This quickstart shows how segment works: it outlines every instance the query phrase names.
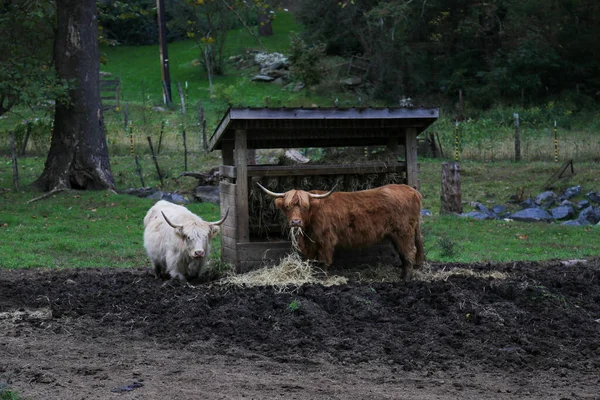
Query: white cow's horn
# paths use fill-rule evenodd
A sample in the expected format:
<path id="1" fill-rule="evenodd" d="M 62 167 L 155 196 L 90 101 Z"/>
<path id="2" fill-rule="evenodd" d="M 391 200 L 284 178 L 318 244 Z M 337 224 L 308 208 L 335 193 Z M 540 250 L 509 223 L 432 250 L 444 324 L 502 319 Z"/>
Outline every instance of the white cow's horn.
<path id="1" fill-rule="evenodd" d="M 208 224 L 213 225 L 220 225 L 224 222 L 227 217 L 229 212 L 229 208 L 228 208 L 223 218 L 218 221 L 214 222 L 211 222 Z"/>
<path id="2" fill-rule="evenodd" d="M 328 192 L 324 194 L 317 194 L 309 193 L 310 197 L 316 199 L 322 199 L 327 197 L 331 195 L 334 191 L 337 185 L 337 182 L 332 189 Z"/>
<path id="3" fill-rule="evenodd" d="M 274 198 L 280 198 L 284 197 L 285 193 L 279 193 L 273 192 L 267 189 L 260 184 L 261 183 L 256 182 L 256 183 L 265 193 Z"/>
<path id="4" fill-rule="evenodd" d="M 172 227 L 176 229 L 179 228 L 180 228 L 184 225 L 176 225 L 171 222 L 166 216 L 162 210 L 161 213 L 163 216 L 166 222 Z"/>

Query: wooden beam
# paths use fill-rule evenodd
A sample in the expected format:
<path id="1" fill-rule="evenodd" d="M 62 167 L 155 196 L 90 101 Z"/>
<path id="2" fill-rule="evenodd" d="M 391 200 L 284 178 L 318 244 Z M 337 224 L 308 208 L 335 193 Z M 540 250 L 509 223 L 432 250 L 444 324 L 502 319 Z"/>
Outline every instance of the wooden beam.
<path id="1" fill-rule="evenodd" d="M 418 190 L 419 190 L 420 186 L 418 176 L 417 144 L 417 132 L 416 128 L 406 128 L 405 143 L 406 176 L 407 184 L 408 185 Z"/>
<path id="2" fill-rule="evenodd" d="M 261 177 L 270 176 L 303 176 L 326 175 L 366 174 L 379 173 L 393 173 L 405 168 L 406 163 L 402 162 L 396 163 L 378 163 L 360 164 L 338 165 L 288 165 L 282 166 L 264 165 L 248 166 L 248 175 Z"/>
<path id="3" fill-rule="evenodd" d="M 248 193 L 248 176 L 246 131 L 242 130 L 235 130 L 235 162 L 237 174 L 236 179 L 236 204 L 237 218 L 238 242 L 245 243 L 249 241 L 249 216 Z"/>

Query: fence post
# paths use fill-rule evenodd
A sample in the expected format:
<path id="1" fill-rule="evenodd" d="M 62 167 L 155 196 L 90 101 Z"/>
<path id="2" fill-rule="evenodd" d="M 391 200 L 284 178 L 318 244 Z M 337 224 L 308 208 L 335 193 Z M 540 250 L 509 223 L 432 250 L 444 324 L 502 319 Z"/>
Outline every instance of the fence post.
<path id="1" fill-rule="evenodd" d="M 558 162 L 558 146 L 557 127 L 557 122 L 555 119 L 554 124 L 554 149 L 555 163 Z"/>
<path id="2" fill-rule="evenodd" d="M 201 101 L 199 99 L 198 106 L 198 123 L 201 129 L 202 135 L 202 147 L 204 151 L 208 151 L 207 133 L 206 130 L 206 122 L 204 114 L 204 112 Z"/>
<path id="3" fill-rule="evenodd" d="M 160 170 L 156 155 L 152 144 L 152 140 L 150 136 L 147 136 L 147 138 L 151 152 L 153 160 L 154 161 L 157 172 L 158 177 L 161 183 L 161 187 L 165 186 L 164 185 L 163 182 L 163 178 Z"/>
<path id="4" fill-rule="evenodd" d="M 520 128 L 519 115 L 518 113 L 514 113 L 514 118 L 515 136 L 514 141 L 515 139 L 515 161 L 517 162 L 521 160 L 520 141 Z"/>
<path id="5" fill-rule="evenodd" d="M 459 164 L 457 162 L 453 163 L 442 163 L 442 179 L 441 202 L 441 209 L 440 213 L 443 215 L 448 214 L 459 214 L 463 212 L 462 204 L 461 183 Z"/>
<path id="6" fill-rule="evenodd" d="M 18 164 L 17 151 L 16 151 L 14 134 L 13 131 L 10 131 L 10 145 L 12 158 L 13 170 L 13 185 L 15 192 L 20 190 L 19 189 L 19 185 Z"/>

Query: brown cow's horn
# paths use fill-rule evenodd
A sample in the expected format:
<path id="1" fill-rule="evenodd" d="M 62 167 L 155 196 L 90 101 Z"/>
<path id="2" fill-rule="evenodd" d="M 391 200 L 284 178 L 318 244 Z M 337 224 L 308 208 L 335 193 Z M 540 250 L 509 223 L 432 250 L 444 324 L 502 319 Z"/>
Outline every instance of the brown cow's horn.
<path id="1" fill-rule="evenodd" d="M 274 198 L 280 198 L 284 197 L 285 193 L 279 193 L 273 192 L 267 189 L 260 184 L 261 183 L 256 182 L 257 185 L 267 194 Z"/>
<path id="2" fill-rule="evenodd" d="M 227 217 L 229 212 L 229 207 L 226 212 L 224 217 L 218 221 L 214 222 L 211 222 L 208 224 L 213 225 L 220 225 L 224 222 Z"/>
<path id="3" fill-rule="evenodd" d="M 184 225 L 176 225 L 171 222 L 166 216 L 162 210 L 161 213 L 163 216 L 166 222 L 172 227 L 176 229 L 179 228 L 180 228 Z"/>
<path id="4" fill-rule="evenodd" d="M 334 191 L 337 186 L 337 182 L 332 189 L 328 192 L 324 194 L 317 194 L 309 193 L 310 197 L 316 199 L 322 199 L 327 197 L 331 195 Z"/>

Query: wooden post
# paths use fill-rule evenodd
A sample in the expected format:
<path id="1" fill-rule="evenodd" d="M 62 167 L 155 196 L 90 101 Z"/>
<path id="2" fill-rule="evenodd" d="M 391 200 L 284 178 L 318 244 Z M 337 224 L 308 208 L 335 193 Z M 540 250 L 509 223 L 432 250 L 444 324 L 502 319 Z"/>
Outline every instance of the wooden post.
<path id="1" fill-rule="evenodd" d="M 13 172 L 13 185 L 15 192 L 20 190 L 19 189 L 19 185 L 18 164 L 17 153 L 15 145 L 15 140 L 13 131 L 10 131 L 10 145 L 12 158 Z"/>
<path id="2" fill-rule="evenodd" d="M 142 172 L 141 166 L 139 162 L 138 157 L 136 154 L 134 157 L 136 163 L 137 171 L 138 174 L 140 178 L 143 189 L 145 187 L 145 183 Z"/>
<path id="3" fill-rule="evenodd" d="M 160 154 L 162 142 L 164 129 L 165 125 L 165 120 L 161 121 L 161 125 L 159 137 L 159 141 L 158 145 L 157 154 Z"/>
<path id="4" fill-rule="evenodd" d="M 198 106 L 198 123 L 200 127 L 202 134 L 202 147 L 204 151 L 208 151 L 208 142 L 206 128 L 206 120 L 204 114 L 204 112 L 201 101 L 199 99 Z"/>
<path id="5" fill-rule="evenodd" d="M 188 171 L 188 154 L 187 149 L 186 130 L 184 126 L 182 133 L 183 138 L 184 156 L 184 170 L 187 171 Z"/>
<path id="6" fill-rule="evenodd" d="M 235 164 L 237 173 L 236 176 L 236 206 L 238 242 L 246 243 L 249 242 L 249 216 L 248 195 L 249 191 L 248 184 L 247 154 L 247 132 L 244 130 L 235 130 Z"/>
<path id="7" fill-rule="evenodd" d="M 518 161 L 517 162 L 521 160 L 520 141 L 520 131 L 519 114 L 514 112 L 515 140 L 515 161 Z"/>
<path id="8" fill-rule="evenodd" d="M 145 126 L 146 122 L 146 118 L 145 111 L 146 105 L 145 92 L 145 88 L 144 81 L 143 78 L 141 82 L 142 96 L 142 109 L 143 123 Z"/>
<path id="9" fill-rule="evenodd" d="M 177 84 L 180 97 L 181 105 L 181 110 L 182 114 L 184 117 L 184 122 L 185 120 L 186 111 L 185 100 L 185 95 L 180 82 L 177 83 L 179 84 Z"/>
<path id="10" fill-rule="evenodd" d="M 420 189 L 420 186 L 418 176 L 417 144 L 417 132 L 416 128 L 407 128 L 405 136 L 405 150 L 406 172 L 406 184 L 418 190 Z"/>
<path id="11" fill-rule="evenodd" d="M 25 155 L 26 150 L 32 127 L 31 121 L 30 123 L 29 120 L 26 124 L 26 133 L 22 146 L 20 155 L 23 156 Z"/>
<path id="12" fill-rule="evenodd" d="M 223 165 L 227 165 L 232 166 L 234 165 L 234 143 L 233 143 L 229 141 L 224 141 L 222 144 L 222 155 Z"/>
<path id="13" fill-rule="evenodd" d="M 156 156 L 154 150 L 152 143 L 152 140 L 150 136 L 147 136 L 147 138 L 151 152 L 155 165 L 157 172 L 158 177 L 161 183 L 161 187 L 164 186 L 163 179 Z"/>
<path id="14" fill-rule="evenodd" d="M 124 129 L 127 129 L 128 124 L 129 120 L 128 111 L 128 103 L 127 101 L 125 105 L 124 116 Z"/>
<path id="15" fill-rule="evenodd" d="M 168 54 L 167 33 L 167 29 L 165 21 L 165 13 L 164 0 L 156 0 L 157 6 L 157 14 L 159 37 L 159 43 L 161 67 L 161 72 L 163 88 L 163 93 L 165 102 L 168 107 L 171 108 L 172 98 L 170 83 L 169 61 Z"/>
<path id="16" fill-rule="evenodd" d="M 460 169 L 458 163 L 454 162 L 455 163 L 442 163 L 442 179 L 441 202 L 441 209 L 440 213 L 443 215 L 448 214 L 459 214 L 463 212 L 462 205 L 461 183 L 460 178 Z"/>
<path id="17" fill-rule="evenodd" d="M 555 119 L 554 124 L 554 159 L 555 163 L 558 162 L 558 145 L 557 126 L 557 122 Z"/>

